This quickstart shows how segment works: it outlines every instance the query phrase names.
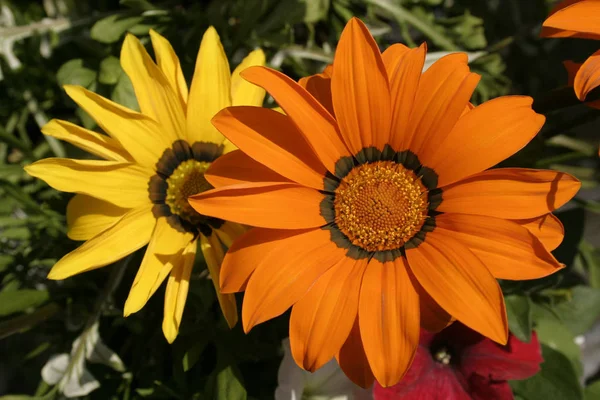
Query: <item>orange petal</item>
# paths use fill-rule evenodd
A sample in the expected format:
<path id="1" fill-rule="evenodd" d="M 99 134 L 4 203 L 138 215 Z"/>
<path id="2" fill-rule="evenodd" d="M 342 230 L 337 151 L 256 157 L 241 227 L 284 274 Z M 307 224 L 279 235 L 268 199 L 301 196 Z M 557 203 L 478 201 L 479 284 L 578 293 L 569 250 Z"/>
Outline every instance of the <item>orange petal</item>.
<path id="1" fill-rule="evenodd" d="M 569 87 L 574 85 L 575 78 L 579 70 L 583 64 L 581 63 L 577 63 L 570 60 L 565 60 L 567 61 L 563 61 L 563 65 L 565 68 L 567 72 L 568 76 L 568 83 Z"/>
<path id="2" fill-rule="evenodd" d="M 581 185 L 577 179 L 566 173 L 548 170 L 540 170 L 520 168 L 501 168 L 481 172 L 449 186 L 443 188 L 442 201 L 437 211 L 469 214 L 484 215 L 509 219 L 525 219 L 539 216 L 549 213 L 567 203 L 577 192 Z"/>
<path id="3" fill-rule="evenodd" d="M 205 174 L 205 177 L 210 184 L 217 188 L 237 184 L 256 182 L 290 182 L 289 180 L 249 157 L 240 150 L 235 150 L 220 157 L 212 164 Z"/>
<path id="4" fill-rule="evenodd" d="M 360 333 L 358 319 L 357 317 L 347 339 L 336 358 L 341 368 L 348 378 L 357 385 L 365 389 L 371 387 L 374 381 L 373 373 L 369 365 L 364 349 Z"/>
<path id="5" fill-rule="evenodd" d="M 508 327 L 504 302 L 501 290 L 497 282 L 485 266 L 467 247 L 451 237 L 441 234 L 435 230 L 427 234 L 425 241 L 415 248 L 406 250 L 406 254 L 411 270 L 422 286 L 441 307 L 454 317 L 472 329 L 501 344 L 506 344 L 508 335 Z"/>
<path id="6" fill-rule="evenodd" d="M 534 218 L 519 220 L 514 220 L 514 222 L 522 226 L 528 230 L 541 241 L 544 246 L 550 251 L 554 250 L 561 244 L 564 237 L 564 228 L 562 222 L 553 214 L 550 213 Z"/>
<path id="7" fill-rule="evenodd" d="M 419 48 L 413 49 L 409 49 L 405 46 L 401 44 L 395 44 L 388 48 L 382 55 L 390 84 L 390 89 L 392 105 L 392 123 L 389 143 L 393 149 L 401 151 L 409 147 L 409 137 L 407 136 L 406 127 L 408 126 L 425 60 L 427 49 L 426 43 L 423 43 Z"/>
<path id="8" fill-rule="evenodd" d="M 359 325 L 365 351 L 374 375 L 381 386 L 386 387 L 396 384 L 404 375 L 412 363 L 419 341 L 420 326 L 419 303 L 419 298 L 407 272 L 407 265 L 399 265 L 393 262 L 382 263 L 372 258 L 365 272 L 361 286 L 359 308 Z"/>
<path id="9" fill-rule="evenodd" d="M 445 311 L 422 287 L 412 273 L 405 258 L 400 258 L 395 260 L 396 268 L 408 268 L 408 272 L 412 283 L 419 296 L 421 327 L 430 332 L 439 332 L 450 324 L 453 320 L 452 316 Z"/>
<path id="10" fill-rule="evenodd" d="M 267 320 L 277 317 L 302 298 L 305 294 L 325 272 L 344 257 L 345 250 L 337 247 L 331 240 L 329 230 L 315 229 L 293 236 L 283 245 L 277 246 L 263 256 L 247 284 L 243 302 L 242 317 L 244 330 L 247 332 L 256 325 Z"/>
<path id="11" fill-rule="evenodd" d="M 338 125 L 347 145 L 354 154 L 367 147 L 374 146 L 382 150 L 389 140 L 391 117 L 391 105 L 390 90 L 386 72 L 380 52 L 375 41 L 364 24 L 358 18 L 352 18 L 346 25 L 341 35 L 336 51 L 333 68 L 332 85 L 333 104 Z"/>
<path id="12" fill-rule="evenodd" d="M 583 101 L 591 91 L 600 85 L 600 50 L 598 50 L 583 63 L 576 74 L 574 82 L 574 89 L 579 100 Z"/>
<path id="13" fill-rule="evenodd" d="M 367 264 L 367 259 L 359 260 L 343 257 L 337 264 L 324 273 L 300 300 L 293 306 L 290 321 L 290 339 L 292 354 L 297 364 L 309 371 L 314 372 L 330 360 L 337 354 L 349 335 L 357 314 L 361 280 Z"/>
<path id="14" fill-rule="evenodd" d="M 451 237 L 459 241 L 473 252 L 496 278 L 514 280 L 536 279 L 544 277 L 557 271 L 563 267 L 534 235 L 525 228 L 511 221 L 492 217 L 460 214 L 443 214 L 436 217 L 436 231 L 447 237 Z"/>
<path id="15" fill-rule="evenodd" d="M 336 122 L 330 113 L 302 87 L 291 79 L 280 72 L 264 67 L 255 66 L 242 71 L 241 76 L 248 81 L 264 88 L 273 97 L 302 133 L 317 155 L 328 170 L 333 173 L 335 172 L 335 163 L 342 157 L 350 155 L 341 139 Z"/>
<path id="16" fill-rule="evenodd" d="M 333 116 L 335 115 L 332 102 L 331 81 L 331 74 L 332 66 L 330 65 L 321 73 L 302 78 L 298 81 L 299 85 L 303 87 Z"/>
<path id="17" fill-rule="evenodd" d="M 443 186 L 491 167 L 512 155 L 525 146 L 540 130 L 545 120 L 543 116 L 534 112 L 531 107 L 533 101 L 530 97 L 522 96 L 503 96 L 487 102 L 475 108 L 460 118 L 454 127 L 443 141 L 432 142 L 419 156 L 422 163 L 436 171 L 439 175 L 438 186 Z"/>
<path id="18" fill-rule="evenodd" d="M 245 233 L 236 240 L 225 255 L 221 270 L 220 279 L 220 286 L 222 293 L 229 293 L 244 291 L 248 280 L 262 259 L 276 249 L 283 247 L 288 247 L 290 242 L 293 242 L 297 236 L 308 232 L 307 230 L 281 230 L 258 228 L 253 228 Z"/>
<path id="19" fill-rule="evenodd" d="M 288 116 L 266 108 L 247 106 L 237 106 L 223 109 L 212 120 L 213 125 L 233 143 L 249 156 L 271 169 L 288 178 L 301 184 L 318 189 L 323 189 L 323 179 L 326 170 Z"/>
<path id="20" fill-rule="evenodd" d="M 320 213 L 320 204 L 325 196 L 316 190 L 291 183 L 246 183 L 215 189 L 189 197 L 189 202 L 196 211 L 203 215 L 215 217 L 242 224 L 260 227 L 283 229 L 296 229 L 320 227 L 327 223 Z"/>
<path id="21" fill-rule="evenodd" d="M 432 65 L 421 77 L 409 123 L 405 129 L 406 138 L 410 141 L 409 149 L 419 156 L 422 149 L 438 145 L 447 135 L 453 127 L 465 109 L 480 77 L 469 72 L 468 59 L 466 53 L 455 53 L 443 57 Z"/>
<path id="22" fill-rule="evenodd" d="M 600 15 L 600 2 L 596 1 L 582 0 L 566 0 L 555 7 L 548 18 L 544 21 L 541 36 L 544 37 L 574 37 L 592 39 L 600 39 L 600 29 L 597 16 Z"/>

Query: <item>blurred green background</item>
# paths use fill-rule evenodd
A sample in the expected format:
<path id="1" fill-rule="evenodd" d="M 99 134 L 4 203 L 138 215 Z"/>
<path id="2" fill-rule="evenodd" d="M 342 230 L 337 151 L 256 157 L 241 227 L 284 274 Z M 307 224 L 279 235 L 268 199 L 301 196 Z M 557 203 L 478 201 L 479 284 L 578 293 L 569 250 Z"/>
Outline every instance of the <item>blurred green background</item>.
<path id="1" fill-rule="evenodd" d="M 60 118 L 97 130 L 95 123 L 68 98 L 60 87 L 65 84 L 82 85 L 132 109 L 138 107 L 131 84 L 117 60 L 125 33 L 131 32 L 149 44 L 148 31 L 154 29 L 169 39 L 178 55 L 189 83 L 202 33 L 212 24 L 217 30 L 233 67 L 256 46 L 265 49 L 268 64 L 297 79 L 320 71 L 331 60 L 341 29 L 353 15 L 365 21 L 383 49 L 398 41 L 411 47 L 427 41 L 431 61 L 450 51 L 469 51 L 472 57 L 471 68 L 483 76 L 473 100 L 476 104 L 504 94 L 531 94 L 549 120 L 544 130 L 528 147 L 507 161 L 505 165 L 560 169 L 581 178 L 585 189 L 559 214 L 568 234 L 555 255 L 569 267 L 548 279 L 522 283 L 503 282 L 511 328 L 520 339 L 528 340 L 532 326 L 539 332 L 546 361 L 540 375 L 512 385 L 519 399 L 600 399 L 600 331 L 595 324 L 600 314 L 600 234 L 598 175 L 598 111 L 578 104 L 564 87 L 568 79 L 561 62 L 570 59 L 581 62 L 600 46 L 595 41 L 538 39 L 540 26 L 552 4 L 546 0 L 221 0 L 207 1 L 105 0 L 0 0 L 0 327 L 0 400 L 53 399 L 88 392 L 86 399 L 271 399 L 277 383 L 277 371 L 282 355 L 280 343 L 287 335 L 287 315 L 259 326 L 246 336 L 239 326 L 229 332 L 219 312 L 212 287 L 201 264 L 195 268 L 180 336 L 170 347 L 161 334 L 162 292 L 157 293 L 142 311 L 125 319 L 121 311 L 141 256 L 63 281 L 46 281 L 46 274 L 55 261 L 79 244 L 66 238 L 65 206 L 71 195 L 59 193 L 24 173 L 21 167 L 43 157 L 90 157 L 70 145 L 42 136 L 40 129 L 49 119 Z M 77 375 L 80 392 L 63 390 L 43 369 L 51 358 Z M 83 348 L 96 349 L 86 355 Z"/>

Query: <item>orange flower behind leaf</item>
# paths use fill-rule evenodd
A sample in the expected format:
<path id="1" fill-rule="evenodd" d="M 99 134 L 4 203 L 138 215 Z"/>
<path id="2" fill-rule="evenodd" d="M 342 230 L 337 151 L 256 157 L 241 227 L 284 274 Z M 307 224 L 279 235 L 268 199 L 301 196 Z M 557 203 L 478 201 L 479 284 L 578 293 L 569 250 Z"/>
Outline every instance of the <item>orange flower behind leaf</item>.
<path id="1" fill-rule="evenodd" d="M 364 24 L 353 18 L 344 29 L 330 70 L 297 83 L 277 71 L 257 66 L 241 72 L 245 79 L 266 89 L 286 113 L 254 107 L 230 107 L 215 116 L 212 123 L 240 149 L 223 156 L 212 165 L 205 178 L 216 188 L 190 198 L 191 205 L 202 214 L 255 226 L 233 244 L 224 261 L 220 281 L 223 292 L 245 291 L 242 316 L 245 331 L 292 308 L 290 324 L 291 351 L 298 365 L 313 372 L 335 356 L 346 374 L 356 383 L 367 388 L 375 377 L 383 387 L 396 384 L 410 366 L 418 346 L 420 325 L 433 332 L 444 328 L 453 318 L 501 344 L 507 343 L 507 321 L 502 293 L 495 278 L 518 280 L 539 278 L 553 273 L 562 267 L 550 253 L 563 240 L 562 224 L 550 213 L 571 199 L 581 184 L 569 174 L 553 171 L 511 168 L 486 170 L 518 151 L 536 135 L 545 119 L 531 110 L 531 97 L 501 97 L 474 108 L 468 103 L 480 77 L 469 71 L 466 54 L 447 55 L 422 74 L 426 48 L 409 49 L 397 43 L 382 54 Z"/>

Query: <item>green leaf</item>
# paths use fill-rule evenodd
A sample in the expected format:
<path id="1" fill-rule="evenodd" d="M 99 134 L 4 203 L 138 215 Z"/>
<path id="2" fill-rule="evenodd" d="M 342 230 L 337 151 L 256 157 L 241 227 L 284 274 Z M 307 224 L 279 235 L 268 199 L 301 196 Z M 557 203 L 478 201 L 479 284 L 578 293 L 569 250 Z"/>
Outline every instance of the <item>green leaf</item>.
<path id="1" fill-rule="evenodd" d="M 2 272 L 10 266 L 14 260 L 14 257 L 9 255 L 1 254 L 0 255 L 0 272 Z"/>
<path id="2" fill-rule="evenodd" d="M 571 300 L 563 302 L 554 307 L 554 311 L 573 334 L 578 335 L 583 334 L 589 330 L 599 318 L 600 314 L 600 289 L 597 289 L 584 286 L 575 286 L 571 291 Z"/>
<path id="3" fill-rule="evenodd" d="M 183 368 L 184 372 L 189 371 L 198 361 L 207 344 L 205 340 L 196 343 L 184 354 L 182 362 L 183 364 Z"/>
<path id="4" fill-rule="evenodd" d="M 129 78 L 126 74 L 121 74 L 111 94 L 112 100 L 124 106 L 133 110 L 139 111 L 139 107 L 132 84 Z"/>
<path id="5" fill-rule="evenodd" d="M 582 372 L 581 355 L 581 351 L 579 347 L 575 342 L 575 337 L 568 327 L 557 319 L 555 318 L 550 317 L 539 320 L 536 320 L 536 330 L 539 341 L 555 350 L 559 351 L 569 359 L 575 371 L 578 375 Z"/>
<path id="6" fill-rule="evenodd" d="M 247 400 L 247 394 L 245 389 L 237 377 L 232 366 L 228 366 L 217 374 L 215 400 Z"/>
<path id="7" fill-rule="evenodd" d="M 91 29 L 91 37 L 96 40 L 103 43 L 113 43 L 118 41 L 124 34 L 127 31 L 142 21 L 144 17 L 124 17 L 120 15 L 111 15 L 96 22 Z"/>
<path id="8" fill-rule="evenodd" d="M 57 81 L 61 86 L 66 84 L 79 85 L 88 88 L 92 85 L 96 78 L 97 74 L 96 72 L 88 68 L 84 67 L 82 59 L 73 59 L 63 64 L 59 69 L 57 73 Z"/>
<path id="9" fill-rule="evenodd" d="M 520 381 L 511 381 L 510 383 L 514 391 L 520 396 L 529 400 L 537 399 L 552 400 L 583 400 L 583 393 L 576 374 L 566 356 L 560 352 L 553 349 L 545 345 L 542 345 L 542 353 L 544 361 L 541 365 L 541 371 L 533 377 Z"/>
<path id="10" fill-rule="evenodd" d="M 113 85 L 117 83 L 120 77 L 123 73 L 123 69 L 121 67 L 119 59 L 113 56 L 109 56 L 100 62 L 100 67 L 98 79 L 100 83 L 109 85 Z"/>
<path id="11" fill-rule="evenodd" d="M 18 312 L 22 312 L 30 308 L 36 307 L 44 303 L 49 299 L 49 295 L 47 291 L 28 289 L 13 291 L 4 291 L 0 292 L 0 318 Z"/>
<path id="12" fill-rule="evenodd" d="M 531 338 L 532 322 L 532 316 L 530 300 L 527 296 L 515 295 L 510 295 L 505 297 L 506 307 L 510 331 L 520 340 L 525 342 L 529 342 Z"/>
<path id="13" fill-rule="evenodd" d="M 144 0 L 121 0 L 120 3 L 122 5 L 129 8 L 141 11 L 145 11 L 154 10 L 158 8 L 149 2 L 150 1 Z"/>
<path id="14" fill-rule="evenodd" d="M 595 400 L 600 399 L 600 380 L 597 381 L 589 385 L 585 388 L 585 394 L 584 396 L 585 400 Z"/>

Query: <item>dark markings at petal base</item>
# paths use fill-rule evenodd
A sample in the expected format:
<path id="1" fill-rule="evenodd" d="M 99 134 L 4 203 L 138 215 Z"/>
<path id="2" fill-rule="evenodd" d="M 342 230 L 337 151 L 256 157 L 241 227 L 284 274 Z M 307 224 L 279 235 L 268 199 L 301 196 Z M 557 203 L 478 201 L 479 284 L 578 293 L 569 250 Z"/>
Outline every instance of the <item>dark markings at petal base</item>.
<path id="1" fill-rule="evenodd" d="M 347 249 L 347 256 L 354 259 L 373 258 L 381 262 L 390 262 L 403 255 L 406 249 L 415 248 L 424 242 L 427 233 L 431 232 L 436 228 L 435 216 L 440 214 L 434 210 L 442 203 L 442 189 L 437 188 L 438 180 L 438 174 L 432 169 L 422 165 L 417 155 L 409 150 L 398 152 L 387 144 L 382 151 L 374 147 L 364 148 L 353 157 L 343 157 L 338 160 L 335 166 L 335 176 L 328 173 L 324 179 L 324 187 L 326 192 L 334 193 L 342 179 L 348 175 L 352 169 L 359 165 L 381 161 L 393 161 L 414 172 L 416 176 L 420 177 L 423 184 L 428 190 L 428 196 L 429 210 L 427 218 L 420 230 L 400 248 L 392 250 L 369 252 L 353 244 L 347 236 L 340 230 L 335 221 L 334 194 L 326 194 L 320 205 L 320 213 L 328 223 L 321 229 L 330 230 L 331 240 L 340 248 Z"/>
<path id="2" fill-rule="evenodd" d="M 210 235 L 213 229 L 219 229 L 225 221 L 216 218 L 201 216 L 199 213 L 197 220 L 194 224 L 178 215 L 172 213 L 170 207 L 165 203 L 168 187 L 167 180 L 178 167 L 181 163 L 193 159 L 200 162 L 211 162 L 217 159 L 223 152 L 223 146 L 207 142 L 196 142 L 191 146 L 186 141 L 178 140 L 173 143 L 171 147 L 165 150 L 155 167 L 157 173 L 150 178 L 148 185 L 149 197 L 153 205 L 152 211 L 155 218 L 165 217 L 172 228 L 180 232 L 190 232 L 196 235 L 200 233 L 206 236 Z"/>

